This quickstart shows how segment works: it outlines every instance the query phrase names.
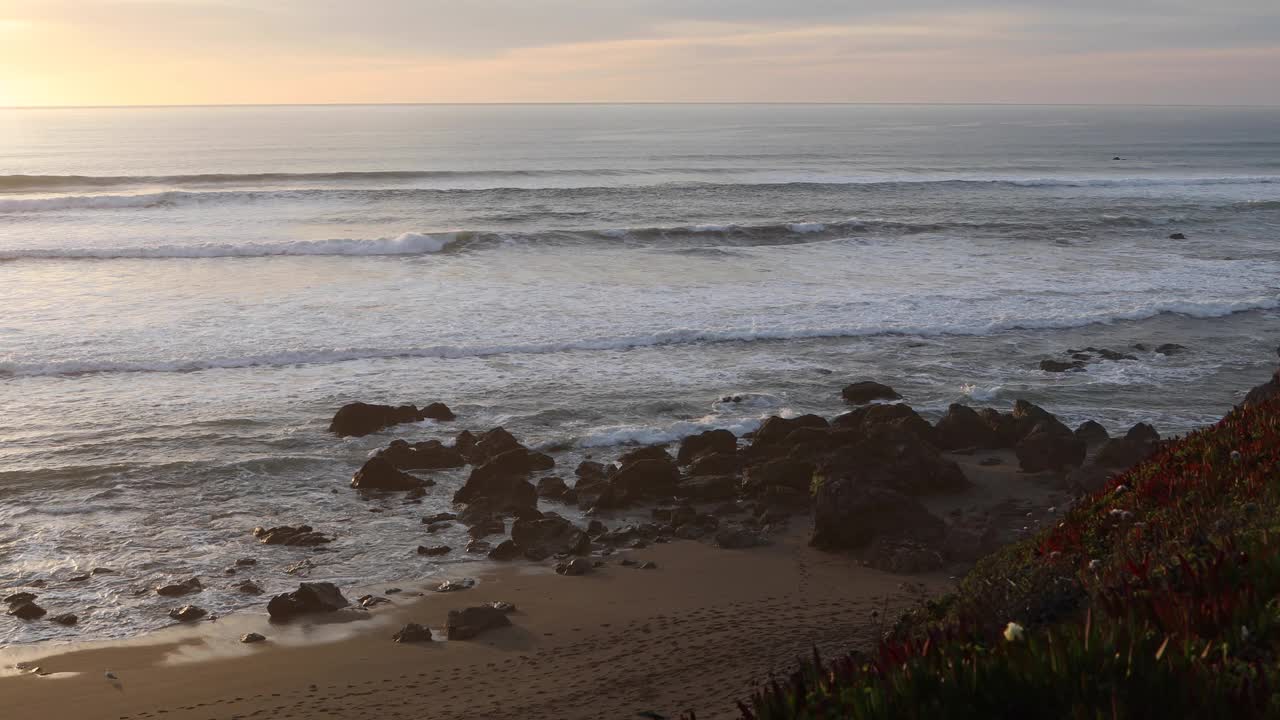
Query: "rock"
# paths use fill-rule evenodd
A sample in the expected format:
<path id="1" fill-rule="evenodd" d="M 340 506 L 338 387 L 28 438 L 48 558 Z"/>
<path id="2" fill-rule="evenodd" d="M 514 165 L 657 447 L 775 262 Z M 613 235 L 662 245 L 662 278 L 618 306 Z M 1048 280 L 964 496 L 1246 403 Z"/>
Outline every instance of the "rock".
<path id="1" fill-rule="evenodd" d="M 1085 363 L 1079 360 L 1067 361 L 1059 361 L 1050 359 L 1040 360 L 1039 366 L 1040 370 L 1047 372 L 1060 373 L 1085 369 Z"/>
<path id="2" fill-rule="evenodd" d="M 467 430 L 462 430 L 455 438 L 453 448 L 463 455 L 464 459 L 470 461 L 474 453 L 478 440 L 474 434 Z"/>
<path id="3" fill-rule="evenodd" d="M 191 605 L 185 605 L 169 611 L 169 617 L 180 622 L 193 622 L 199 620 L 207 615 L 207 611 L 199 607 Z"/>
<path id="4" fill-rule="evenodd" d="M 1174 355 L 1186 350 L 1186 347 L 1182 345 L 1174 343 L 1166 343 L 1155 348 L 1156 353 L 1164 355 Z"/>
<path id="5" fill-rule="evenodd" d="M 530 452 L 528 457 L 529 459 L 529 467 L 532 472 L 539 472 L 549 470 L 555 468 L 555 460 L 549 455 L 539 452 Z"/>
<path id="6" fill-rule="evenodd" d="M 57 624 L 65 626 L 74 626 L 78 624 L 78 616 L 72 613 L 64 613 L 51 617 L 50 621 Z"/>
<path id="7" fill-rule="evenodd" d="M 416 407 L 412 405 L 394 406 L 355 402 L 344 406 L 337 411 L 330 424 L 329 431 L 343 437 L 352 436 L 364 436 L 398 424 L 417 422 L 424 419 Z"/>
<path id="8" fill-rule="evenodd" d="M 251 632 L 242 635 L 240 638 L 241 643 L 249 644 L 263 642 L 268 638 L 256 632 Z"/>
<path id="9" fill-rule="evenodd" d="M 866 545 L 879 536 L 906 537 L 928 541 L 940 538 L 944 531 L 944 523 L 910 496 L 871 484 L 865 471 L 854 469 L 845 475 L 826 477 L 817 482 L 813 505 L 813 533 L 810 544 L 825 549 L 858 548 Z"/>
<path id="10" fill-rule="evenodd" d="M 731 456 L 736 453 L 737 445 L 737 437 L 729 430 L 716 429 L 685 437 L 681 442 L 676 458 L 679 465 L 688 465 L 701 455 L 713 453 Z"/>
<path id="11" fill-rule="evenodd" d="M 735 454 L 719 452 L 708 452 L 699 456 L 689 467 L 688 474 L 692 477 L 714 475 L 733 475 L 739 470 L 740 461 Z"/>
<path id="12" fill-rule="evenodd" d="M 475 580 L 471 578 L 461 578 L 463 579 L 445 581 L 436 587 L 434 591 L 443 593 L 450 592 L 456 592 L 470 589 L 475 586 Z"/>
<path id="13" fill-rule="evenodd" d="M 246 594 L 259 595 L 263 594 L 264 590 L 256 583 L 251 580 L 245 580 L 234 587 L 238 592 Z"/>
<path id="14" fill-rule="evenodd" d="M 505 522 L 500 518 L 491 518 L 480 521 L 468 529 L 468 535 L 474 539 L 479 539 L 490 535 L 501 534 L 505 533 Z"/>
<path id="15" fill-rule="evenodd" d="M 488 557 L 493 560 L 504 561 L 512 560 L 520 556 L 522 552 L 521 548 L 512 540 L 504 540 L 496 546 L 489 552 Z"/>
<path id="16" fill-rule="evenodd" d="M 376 455 L 368 460 L 354 475 L 350 487 L 365 490 L 404 491 L 421 487 L 425 484 L 423 480 L 399 470 L 388 460 L 380 455 Z"/>
<path id="17" fill-rule="evenodd" d="M 1087 452 L 1086 443 L 1055 420 L 1055 423 L 1037 423 L 1034 429 L 1014 446 L 1021 470 L 1031 473 L 1075 467 L 1081 465 L 1084 461 Z"/>
<path id="18" fill-rule="evenodd" d="M 1185 234 L 1178 232 L 1169 234 L 1168 238 L 1174 240 L 1185 240 L 1186 238 Z"/>
<path id="19" fill-rule="evenodd" d="M 652 561 L 646 561 L 638 565 L 636 569 L 647 570 L 657 569 L 658 567 L 656 563 Z"/>
<path id="20" fill-rule="evenodd" d="M 334 584 L 326 582 L 305 582 L 300 584 L 298 590 L 273 597 L 268 604 L 268 613 L 273 620 L 287 620 L 303 614 L 334 612 L 349 606 L 349 602 Z"/>
<path id="21" fill-rule="evenodd" d="M 409 623 L 392 636 L 395 643 L 406 643 L 429 642 L 433 639 L 429 629 L 421 625 L 414 623 Z"/>
<path id="22" fill-rule="evenodd" d="M 458 519 L 458 515 L 450 512 L 443 512 L 432 515 L 423 517 L 421 522 L 428 525 L 451 521 Z"/>
<path id="23" fill-rule="evenodd" d="M 842 390 L 842 396 L 846 401 L 857 404 L 864 404 L 879 400 L 894 400 L 901 399 L 901 395 L 892 388 L 886 385 L 871 381 L 862 381 L 850 384 Z"/>
<path id="24" fill-rule="evenodd" d="M 419 545 L 417 549 L 417 554 L 430 557 L 446 555 L 451 551 L 451 547 L 443 545 L 433 546 L 423 546 Z"/>
<path id="25" fill-rule="evenodd" d="M 674 460 L 664 445 L 651 445 L 634 449 L 627 452 L 620 456 L 617 463 L 619 467 L 642 460 L 656 460 L 666 462 L 674 462 Z"/>
<path id="26" fill-rule="evenodd" d="M 539 478 L 536 488 L 538 497 L 555 498 L 562 498 L 569 489 L 564 480 L 559 477 L 553 476 Z"/>
<path id="27" fill-rule="evenodd" d="M 453 526 L 453 523 L 447 522 L 439 522 L 437 523 L 433 523 L 427 526 L 427 533 L 434 534 Z"/>
<path id="28" fill-rule="evenodd" d="M 1255 407 L 1266 403 L 1280 397 L 1280 371 L 1277 371 L 1270 381 L 1257 386 L 1251 389 L 1244 399 L 1242 404 L 1246 407 Z"/>
<path id="29" fill-rule="evenodd" d="M 399 470 L 432 470 L 462 467 L 466 462 L 462 453 L 454 447 L 449 447 L 436 440 L 430 440 L 411 444 L 404 440 L 398 439 L 393 441 L 385 448 L 379 452 L 379 456 L 384 458 Z"/>
<path id="30" fill-rule="evenodd" d="M 1144 423 L 1138 423 L 1128 431 L 1125 437 L 1110 440 L 1101 448 L 1094 459 L 1098 465 L 1115 469 L 1126 469 L 1144 460 L 1159 448 L 1160 437 L 1153 427 Z"/>
<path id="31" fill-rule="evenodd" d="M 610 481 L 612 486 L 624 499 L 631 500 L 641 497 L 668 494 L 672 493 L 680 478 L 678 466 L 668 457 L 663 459 L 647 457 L 626 462 Z"/>
<path id="32" fill-rule="evenodd" d="M 876 428 L 895 427 L 913 434 L 931 444 L 936 444 L 935 431 L 932 425 L 918 414 L 908 405 L 901 403 L 868 405 L 842 415 L 832 421 L 832 426 L 864 434 Z M 794 447 L 802 436 L 798 431 L 787 438 L 786 443 Z M 856 436 L 847 436 L 847 439 L 856 439 Z"/>
<path id="33" fill-rule="evenodd" d="M 487 554 L 491 549 L 491 543 L 483 540 L 471 540 L 465 548 L 466 553 L 479 554 Z"/>
<path id="34" fill-rule="evenodd" d="M 551 556 L 551 554 L 545 547 L 534 547 L 523 549 L 522 555 L 527 559 L 533 562 L 540 562 Z"/>
<path id="35" fill-rule="evenodd" d="M 739 483 L 738 478 L 733 475 L 727 475 L 701 476 L 685 479 L 678 483 L 674 494 L 678 497 L 701 501 L 719 501 L 731 499 L 737 494 Z"/>
<path id="36" fill-rule="evenodd" d="M 155 591 L 158 595 L 168 597 L 176 597 L 202 591 L 203 586 L 197 577 L 193 577 L 185 581 L 157 587 Z"/>
<path id="37" fill-rule="evenodd" d="M 1109 441 L 1110 437 L 1105 427 L 1095 421 L 1089 420 L 1081 424 L 1074 432 L 1075 436 L 1084 442 L 1088 445 L 1100 444 Z"/>
<path id="38" fill-rule="evenodd" d="M 725 528 L 718 531 L 715 536 L 715 543 L 722 548 L 729 549 L 744 549 L 767 544 L 767 540 L 757 533 L 747 529 L 740 528 Z"/>
<path id="39" fill-rule="evenodd" d="M 94 567 L 90 572 L 90 576 L 111 575 L 116 574 L 116 570 L 111 568 L 103 567 Z"/>
<path id="40" fill-rule="evenodd" d="M 918 542 L 907 540 L 898 540 L 878 537 L 871 545 L 866 554 L 866 563 L 870 566 L 883 571 L 899 574 L 911 574 L 934 571 L 943 567 L 945 561 L 941 553 Z"/>
<path id="41" fill-rule="evenodd" d="M 481 465 L 507 452 L 518 449 L 527 449 L 502 427 L 497 427 L 483 433 L 475 439 L 470 452 L 463 451 L 469 462 L 477 466 Z M 461 445 L 464 439 L 460 435 L 455 444 L 462 451 Z"/>
<path id="42" fill-rule="evenodd" d="M 554 571 L 558 574 L 569 576 L 576 576 L 586 574 L 592 570 L 592 563 L 588 560 L 584 558 L 575 558 L 575 559 L 557 564 Z"/>
<path id="43" fill-rule="evenodd" d="M 1096 351 L 1103 359 L 1111 361 L 1117 361 L 1138 360 L 1135 356 L 1128 354 L 1103 348 Z"/>
<path id="44" fill-rule="evenodd" d="M 301 525 L 299 526 L 282 526 L 269 528 L 255 527 L 252 533 L 261 543 L 271 545 L 302 546 L 316 546 L 332 542 L 332 538 L 315 531 L 310 525 Z"/>
<path id="45" fill-rule="evenodd" d="M 971 448 L 991 449 L 1001 446 L 999 435 L 987 420 L 971 408 L 960 404 L 951 404 L 947 412 L 934 427 L 934 436 L 938 447 L 948 450 Z"/>
<path id="46" fill-rule="evenodd" d="M 784 458 L 763 462 L 751 467 L 747 470 L 743 485 L 745 489 L 756 490 L 774 486 L 786 486 L 805 493 L 809 492 L 815 468 L 811 462 Z"/>
<path id="47" fill-rule="evenodd" d="M 235 561 L 235 565 L 238 567 L 244 567 L 253 566 L 257 565 L 257 560 L 253 558 L 240 558 Z"/>
<path id="48" fill-rule="evenodd" d="M 586 532 L 566 519 L 554 514 L 549 514 L 540 519 L 534 520 L 517 519 L 513 524 L 511 530 L 512 541 L 523 548 L 544 547 L 551 555 L 574 554 L 586 554 L 590 549 L 590 538 Z"/>
<path id="49" fill-rule="evenodd" d="M 28 621 L 38 619 L 46 615 L 47 611 L 32 601 L 22 601 L 11 604 L 7 612 L 8 615 L 16 617 L 19 619 Z"/>
<path id="50" fill-rule="evenodd" d="M 3 602 L 9 605 L 19 604 L 32 602 L 37 599 L 37 595 L 29 592 L 19 592 L 10 595 L 4 598 Z"/>
<path id="51" fill-rule="evenodd" d="M 910 494 L 959 491 L 968 487 L 969 482 L 957 464 L 946 458 L 932 445 L 915 434 L 897 426 L 890 425 L 871 428 L 856 445 L 843 448 L 819 462 L 815 476 L 840 476 L 853 473 L 863 475 L 873 484 Z M 783 488 L 775 487 L 774 492 Z"/>
<path id="52" fill-rule="evenodd" d="M 775 416 L 766 419 L 753 435 L 750 448 L 754 450 L 780 444 L 794 431 L 804 427 L 825 428 L 829 426 L 828 420 L 819 416 L 810 414 L 788 419 Z"/>
<path id="53" fill-rule="evenodd" d="M 575 475 L 578 479 L 579 484 L 584 482 L 592 483 L 606 480 L 616 469 L 613 465 L 606 466 L 594 461 L 584 461 L 579 464 L 575 470 Z"/>
<path id="54" fill-rule="evenodd" d="M 506 614 L 514 613 L 517 609 L 515 605 L 504 601 L 494 601 L 488 604 L 489 606 L 497 610 Z"/>
<path id="55" fill-rule="evenodd" d="M 438 402 L 434 402 L 429 404 L 420 411 L 419 416 L 423 419 L 429 419 L 439 421 L 452 421 L 456 419 L 456 416 L 446 404 Z"/>
<path id="56" fill-rule="evenodd" d="M 446 621 L 446 635 L 448 640 L 465 640 L 473 638 L 486 631 L 511 625 L 507 613 L 490 605 L 468 607 L 460 610 L 451 610 Z"/>
<path id="57" fill-rule="evenodd" d="M 515 448 L 495 456 L 474 469 L 466 482 L 454 495 L 453 502 L 473 503 L 483 497 L 499 509 L 536 507 L 537 493 L 533 485 L 524 479 L 531 471 L 529 453 L 523 448 Z"/>

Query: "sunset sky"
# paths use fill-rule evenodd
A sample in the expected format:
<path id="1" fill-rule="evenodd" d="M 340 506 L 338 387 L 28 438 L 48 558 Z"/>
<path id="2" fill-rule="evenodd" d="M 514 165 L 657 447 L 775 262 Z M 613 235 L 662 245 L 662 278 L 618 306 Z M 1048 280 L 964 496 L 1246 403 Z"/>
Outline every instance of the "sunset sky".
<path id="1" fill-rule="evenodd" d="M 1275 0 L 559 0 L 0 0 L 0 105 L 106 105 L 258 103 L 584 101 L 770 101 L 1280 104 L 1280 3 Z"/>

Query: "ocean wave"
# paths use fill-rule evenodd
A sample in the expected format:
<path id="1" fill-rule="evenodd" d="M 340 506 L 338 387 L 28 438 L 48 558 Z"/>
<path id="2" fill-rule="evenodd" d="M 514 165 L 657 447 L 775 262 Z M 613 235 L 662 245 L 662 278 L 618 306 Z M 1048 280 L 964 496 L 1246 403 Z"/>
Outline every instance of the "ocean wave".
<path id="1" fill-rule="evenodd" d="M 635 425 L 621 425 L 598 428 L 590 432 L 578 440 L 578 446 L 584 448 L 610 447 L 628 445 L 651 445 L 675 443 L 686 437 L 710 430 L 728 430 L 739 437 L 758 428 L 765 418 L 731 418 L 710 416 L 698 420 L 688 421 L 679 421 L 662 427 Z"/>
<path id="2" fill-rule="evenodd" d="M 908 325 L 894 326 L 876 322 L 858 326 L 779 328 L 677 328 L 653 333 L 563 341 L 481 345 L 436 345 L 419 347 L 322 349 L 240 356 L 142 361 L 82 360 L 44 362 L 0 361 L 0 377 L 58 376 L 109 373 L 160 372 L 190 372 L 206 370 L 333 364 L 354 361 L 414 358 L 465 359 L 509 355 L 531 355 L 589 351 L 623 351 L 653 347 L 709 343 L 747 342 L 860 337 L 887 335 L 922 336 L 981 336 L 1016 330 L 1064 329 L 1121 321 L 1142 320 L 1165 314 L 1180 314 L 1197 318 L 1218 318 L 1245 311 L 1280 309 L 1280 298 L 1260 297 L 1233 301 L 1211 302 L 1171 301 L 1139 304 L 1127 309 L 1110 312 L 1024 320 L 1013 320 L 967 325 Z"/>
<path id="3" fill-rule="evenodd" d="M 166 245 L 106 248 L 63 248 L 29 249 L 17 251 L 0 251 L 0 260 L 35 259 L 154 259 L 301 256 L 396 256 L 434 254 L 474 238 L 473 233 L 447 233 L 427 234 L 410 232 L 393 237 L 370 239 L 304 240 L 276 243 Z"/>

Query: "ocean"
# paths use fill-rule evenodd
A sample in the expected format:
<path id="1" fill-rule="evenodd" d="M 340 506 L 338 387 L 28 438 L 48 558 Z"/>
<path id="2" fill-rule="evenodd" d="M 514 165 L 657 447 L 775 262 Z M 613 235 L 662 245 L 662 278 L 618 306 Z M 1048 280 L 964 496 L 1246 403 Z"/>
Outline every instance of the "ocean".
<path id="1" fill-rule="evenodd" d="M 198 604 L 217 614 L 263 606 L 229 588 L 249 575 L 273 593 L 297 586 L 284 567 L 310 558 L 310 578 L 361 586 L 446 576 L 467 541 L 460 525 L 431 539 L 459 548 L 446 560 L 420 558 L 422 515 L 446 509 L 463 473 L 441 473 L 421 506 L 397 497 L 362 499 L 346 484 L 367 455 L 400 436 L 414 441 L 503 425 L 528 444 L 552 452 L 565 479 L 584 456 L 611 460 L 626 444 L 668 442 L 711 427 L 747 432 L 770 414 L 840 413 L 840 387 L 859 378 L 889 383 L 928 418 L 955 402 L 1003 408 L 1026 397 L 1073 423 L 1096 418 L 1115 433 L 1144 420 L 1168 436 L 1213 422 L 1273 369 L 1280 331 L 1280 108 L 796 105 L 485 105 L 0 110 L 0 592 L 43 580 L 42 605 L 82 617 L 75 629 L 0 616 L 0 645 L 122 637 L 171 623 L 153 585 L 200 574 L 207 582 Z M 338 439 L 325 431 L 336 408 L 353 401 L 451 405 L 458 421 L 401 426 L 362 439 Z M 258 546 L 251 528 L 305 522 L 338 536 L 328 552 Z M 1038 363 L 1090 345 L 1133 356 L 1091 363 L 1082 372 L 1044 373 Z M 222 571 L 244 556 L 261 564 L 232 578 Z M 80 582 L 68 579 L 98 566 L 118 571 Z M 1166 342 L 1185 348 L 1169 355 L 1152 351 Z"/>

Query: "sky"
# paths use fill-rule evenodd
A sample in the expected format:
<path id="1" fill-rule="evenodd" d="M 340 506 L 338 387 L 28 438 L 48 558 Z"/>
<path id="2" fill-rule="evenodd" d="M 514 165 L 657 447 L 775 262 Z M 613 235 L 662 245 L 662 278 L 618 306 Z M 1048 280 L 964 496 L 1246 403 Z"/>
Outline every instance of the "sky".
<path id="1" fill-rule="evenodd" d="M 90 105 L 436 102 L 982 102 L 1039 103 L 1280 104 L 1280 0 L 123 0 L 0 0 L 0 105 Z"/>

